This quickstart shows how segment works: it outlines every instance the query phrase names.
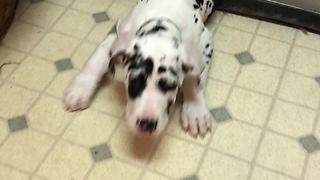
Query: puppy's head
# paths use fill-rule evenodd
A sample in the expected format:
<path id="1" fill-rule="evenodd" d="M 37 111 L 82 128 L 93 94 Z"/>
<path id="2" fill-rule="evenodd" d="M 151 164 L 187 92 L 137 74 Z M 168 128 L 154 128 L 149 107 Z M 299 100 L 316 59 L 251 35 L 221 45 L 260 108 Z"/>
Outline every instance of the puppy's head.
<path id="1" fill-rule="evenodd" d="M 125 81 L 128 101 L 126 111 L 126 117 L 128 121 L 130 130 L 135 134 L 141 134 L 155 136 L 159 135 L 165 128 L 167 124 L 171 107 L 175 102 L 179 87 L 182 83 L 186 70 L 190 67 L 184 64 L 182 49 L 176 45 L 177 42 L 173 39 L 164 38 L 153 36 L 155 37 L 142 38 L 138 38 L 134 40 L 124 54 L 123 62 L 125 69 L 126 77 Z"/>
<path id="2" fill-rule="evenodd" d="M 195 67 L 190 64 L 188 57 L 182 42 L 181 33 L 177 25 L 169 19 L 161 18 L 156 18 L 148 21 L 141 26 L 137 32 L 135 38 L 125 43 L 128 43 L 127 49 L 119 53 L 115 52 L 111 55 L 122 62 L 124 64 L 126 76 L 125 81 L 128 101 L 126 111 L 126 117 L 128 121 L 130 129 L 134 134 L 141 134 L 155 136 L 160 134 L 165 128 L 167 124 L 171 107 L 174 103 L 179 89 L 186 75 L 194 75 L 199 72 L 199 67 Z M 111 70 L 114 67 L 111 60 Z M 116 58 L 119 54 L 121 58 Z"/>

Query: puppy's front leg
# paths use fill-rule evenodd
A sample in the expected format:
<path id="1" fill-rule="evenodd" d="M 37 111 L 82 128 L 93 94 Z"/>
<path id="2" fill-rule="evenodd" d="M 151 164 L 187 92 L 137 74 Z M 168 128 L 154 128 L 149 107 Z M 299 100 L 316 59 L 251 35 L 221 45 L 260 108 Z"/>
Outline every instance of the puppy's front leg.
<path id="1" fill-rule="evenodd" d="M 96 88 L 103 75 L 107 72 L 110 61 L 109 53 L 113 44 L 117 39 L 117 34 L 109 34 L 105 40 L 99 45 L 91 56 L 87 61 L 83 67 L 80 73 L 74 78 L 66 89 L 64 99 L 65 108 L 70 111 L 74 111 L 84 109 L 88 107 L 90 103 L 90 100 L 95 91 Z"/>
<path id="2" fill-rule="evenodd" d="M 184 99 L 181 116 L 182 126 L 185 130 L 189 132 L 191 136 L 197 137 L 200 133 L 203 137 L 208 132 L 211 127 L 210 113 L 206 104 L 204 96 L 204 90 L 203 85 L 206 81 L 208 68 L 207 67 L 204 73 L 198 78 L 190 78 L 186 79 L 184 84 L 182 88 Z"/>

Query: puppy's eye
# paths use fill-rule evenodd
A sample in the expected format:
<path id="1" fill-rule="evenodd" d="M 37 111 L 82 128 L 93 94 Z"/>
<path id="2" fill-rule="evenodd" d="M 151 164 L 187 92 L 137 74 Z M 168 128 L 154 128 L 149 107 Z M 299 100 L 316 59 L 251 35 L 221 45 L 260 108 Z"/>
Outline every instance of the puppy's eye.
<path id="1" fill-rule="evenodd" d="M 170 82 L 165 79 L 163 79 L 163 78 L 159 80 L 158 85 L 159 89 L 164 93 L 167 93 L 168 91 L 172 91 L 176 90 L 177 86 L 177 83 L 175 82 Z"/>

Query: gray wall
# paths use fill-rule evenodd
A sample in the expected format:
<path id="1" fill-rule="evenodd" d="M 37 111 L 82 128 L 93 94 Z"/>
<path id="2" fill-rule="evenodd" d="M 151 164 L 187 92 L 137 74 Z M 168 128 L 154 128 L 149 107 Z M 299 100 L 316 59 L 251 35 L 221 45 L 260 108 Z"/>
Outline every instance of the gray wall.
<path id="1" fill-rule="evenodd" d="M 314 11 L 320 13 L 320 0 L 269 0 L 272 1 L 278 2 L 294 6 L 310 11 Z"/>

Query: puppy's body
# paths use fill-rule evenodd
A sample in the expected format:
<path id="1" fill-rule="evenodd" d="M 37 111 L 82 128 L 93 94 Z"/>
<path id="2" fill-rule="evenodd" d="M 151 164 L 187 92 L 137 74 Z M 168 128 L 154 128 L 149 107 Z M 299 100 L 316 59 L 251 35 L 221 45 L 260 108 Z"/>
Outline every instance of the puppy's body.
<path id="1" fill-rule="evenodd" d="M 184 94 L 184 102 L 182 110 L 182 126 L 193 135 L 205 134 L 211 126 L 209 119 L 210 115 L 204 99 L 203 88 L 207 77 L 208 67 L 212 55 L 211 34 L 204 26 L 204 22 L 211 13 L 214 4 L 213 0 L 141 0 L 131 12 L 126 17 L 119 20 L 115 33 L 109 34 L 106 39 L 102 42 L 89 59 L 78 76 L 74 79 L 66 90 L 65 99 L 65 105 L 68 110 L 77 110 L 87 108 L 91 98 L 101 78 L 113 65 L 115 59 L 119 59 L 125 66 L 127 94 L 128 100 L 126 115 L 131 130 L 136 133 L 158 134 L 163 131 L 168 120 L 170 106 L 175 100 L 179 86 Z"/>

